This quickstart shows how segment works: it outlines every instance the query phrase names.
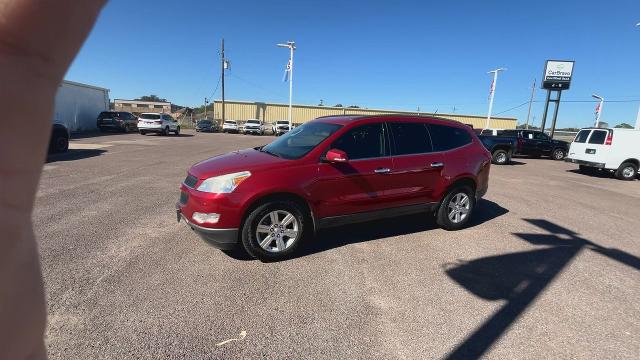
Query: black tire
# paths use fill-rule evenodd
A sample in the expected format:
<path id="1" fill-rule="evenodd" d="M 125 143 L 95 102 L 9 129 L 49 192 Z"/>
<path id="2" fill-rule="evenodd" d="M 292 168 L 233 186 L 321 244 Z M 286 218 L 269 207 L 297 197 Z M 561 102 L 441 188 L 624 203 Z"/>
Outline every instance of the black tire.
<path id="1" fill-rule="evenodd" d="M 507 164 L 509 161 L 509 156 L 506 150 L 496 150 L 492 155 L 492 162 L 493 164 L 502 165 Z"/>
<path id="2" fill-rule="evenodd" d="M 166 127 L 162 130 L 161 135 L 166 136 L 169 134 L 170 130 L 168 126 Z"/>
<path id="3" fill-rule="evenodd" d="M 468 186 L 459 186 L 452 189 L 441 202 L 436 214 L 436 223 L 442 228 L 449 231 L 462 229 L 466 225 L 473 214 L 475 207 L 475 192 Z M 458 194 L 463 194 L 468 197 L 469 207 L 466 216 L 458 222 L 452 221 L 449 217 L 449 204 L 455 199 Z"/>
<path id="4" fill-rule="evenodd" d="M 124 134 L 125 133 L 129 133 L 130 131 L 130 126 L 127 124 L 125 124 L 122 130 Z"/>
<path id="5" fill-rule="evenodd" d="M 174 133 L 177 137 L 180 133 L 180 129 L 179 125 L 176 129 L 176 131 Z"/>
<path id="6" fill-rule="evenodd" d="M 616 178 L 621 179 L 619 180 L 631 181 L 635 179 L 637 175 L 638 171 L 638 166 L 633 163 L 627 162 L 622 164 L 621 164 L 619 168 L 616 170 L 615 174 Z"/>
<path id="7" fill-rule="evenodd" d="M 566 157 L 566 152 L 564 149 L 560 148 L 555 148 L 557 149 L 554 149 L 551 155 L 552 160 L 561 161 Z"/>
<path id="8" fill-rule="evenodd" d="M 69 143 L 69 139 L 66 133 L 62 131 L 57 131 L 53 133 L 53 134 L 50 140 L 49 151 L 52 153 L 62 153 L 68 151 Z"/>
<path id="9" fill-rule="evenodd" d="M 146 131 L 141 130 L 138 132 L 142 135 L 146 135 Z"/>
<path id="10" fill-rule="evenodd" d="M 242 226 L 241 241 L 244 248 L 250 256 L 264 262 L 271 261 L 284 260 L 291 256 L 305 239 L 307 235 L 311 222 L 305 212 L 300 205 L 292 201 L 270 201 L 252 210 Z M 285 211 L 293 215 L 298 225 L 298 237 L 285 250 L 278 252 L 270 252 L 262 248 L 258 242 L 256 231 L 259 223 L 262 219 L 270 213 L 277 210 Z"/>

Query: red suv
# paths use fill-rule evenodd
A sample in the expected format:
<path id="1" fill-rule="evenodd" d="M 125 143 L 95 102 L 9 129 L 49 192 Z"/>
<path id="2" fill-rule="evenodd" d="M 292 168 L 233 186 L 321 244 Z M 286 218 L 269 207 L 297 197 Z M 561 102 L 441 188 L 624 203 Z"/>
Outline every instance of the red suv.
<path id="1" fill-rule="evenodd" d="M 306 239 L 322 228 L 420 212 L 433 212 L 440 227 L 450 230 L 460 229 L 468 222 L 477 200 L 487 192 L 491 157 L 470 127 L 453 121 L 428 117 L 390 116 L 339 116 L 318 118 L 294 129 L 266 146 L 237 151 L 214 157 L 193 165 L 181 186 L 181 195 L 177 208 L 178 222 L 182 219 L 204 239 L 221 249 L 231 249 L 240 243 L 250 255 L 261 260 L 274 260 L 287 257 Z"/>

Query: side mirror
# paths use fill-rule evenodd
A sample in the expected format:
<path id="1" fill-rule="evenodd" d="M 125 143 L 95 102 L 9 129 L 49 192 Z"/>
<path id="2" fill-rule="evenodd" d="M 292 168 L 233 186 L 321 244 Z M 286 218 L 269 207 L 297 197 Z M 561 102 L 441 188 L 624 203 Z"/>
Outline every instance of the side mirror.
<path id="1" fill-rule="evenodd" d="M 347 153 L 343 151 L 338 149 L 330 149 L 326 154 L 325 159 L 327 162 L 336 163 L 344 163 L 348 162 L 348 158 Z"/>

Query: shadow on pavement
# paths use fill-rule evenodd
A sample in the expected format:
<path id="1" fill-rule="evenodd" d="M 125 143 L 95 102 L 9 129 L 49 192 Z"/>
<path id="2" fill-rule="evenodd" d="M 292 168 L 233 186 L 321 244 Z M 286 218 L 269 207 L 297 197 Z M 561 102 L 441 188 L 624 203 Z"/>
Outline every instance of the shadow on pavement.
<path id="1" fill-rule="evenodd" d="M 47 155 L 46 163 L 58 162 L 63 161 L 71 161 L 99 156 L 107 151 L 103 149 L 71 149 L 64 153 L 52 154 Z"/>
<path id="2" fill-rule="evenodd" d="M 538 219 L 524 219 L 528 222 L 548 232 L 548 234 L 535 234 L 519 233 L 513 234 L 530 244 L 545 247 L 540 249 L 482 258 L 466 262 L 445 265 L 447 275 L 474 295 L 486 300 L 507 300 L 506 304 L 472 333 L 448 355 L 446 359 L 461 359 L 480 358 L 508 329 L 526 310 L 554 279 L 559 274 L 563 271 L 580 252 L 586 249 L 596 252 L 636 270 L 640 270 L 640 258 L 620 250 L 611 248 L 606 248 L 580 237 L 579 234 L 546 220 Z"/>
<path id="3" fill-rule="evenodd" d="M 613 171 L 597 169 L 593 169 L 589 170 L 583 172 L 578 169 L 571 169 L 565 171 L 589 177 L 603 178 L 616 179 Z"/>
<path id="4" fill-rule="evenodd" d="M 316 238 L 309 241 L 298 252 L 294 257 L 301 257 L 347 245 L 426 231 L 438 228 L 433 216 L 427 213 L 391 218 L 372 222 L 368 222 L 327 229 L 319 232 Z M 479 201 L 467 228 L 477 226 L 508 213 L 508 210 L 491 201 L 483 199 Z"/>
<path id="5" fill-rule="evenodd" d="M 513 159 L 506 165 L 526 165 L 527 163 L 519 161 L 513 160 Z"/>

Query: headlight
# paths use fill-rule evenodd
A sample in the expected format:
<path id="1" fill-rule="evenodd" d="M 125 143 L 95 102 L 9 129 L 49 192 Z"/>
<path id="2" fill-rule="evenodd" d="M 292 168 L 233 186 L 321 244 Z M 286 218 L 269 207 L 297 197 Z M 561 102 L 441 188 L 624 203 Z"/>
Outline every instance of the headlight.
<path id="1" fill-rule="evenodd" d="M 235 190 L 238 185 L 251 176 L 251 173 L 248 171 L 240 172 L 209 178 L 204 181 L 198 186 L 197 190 L 199 191 L 211 193 L 230 193 Z"/>

